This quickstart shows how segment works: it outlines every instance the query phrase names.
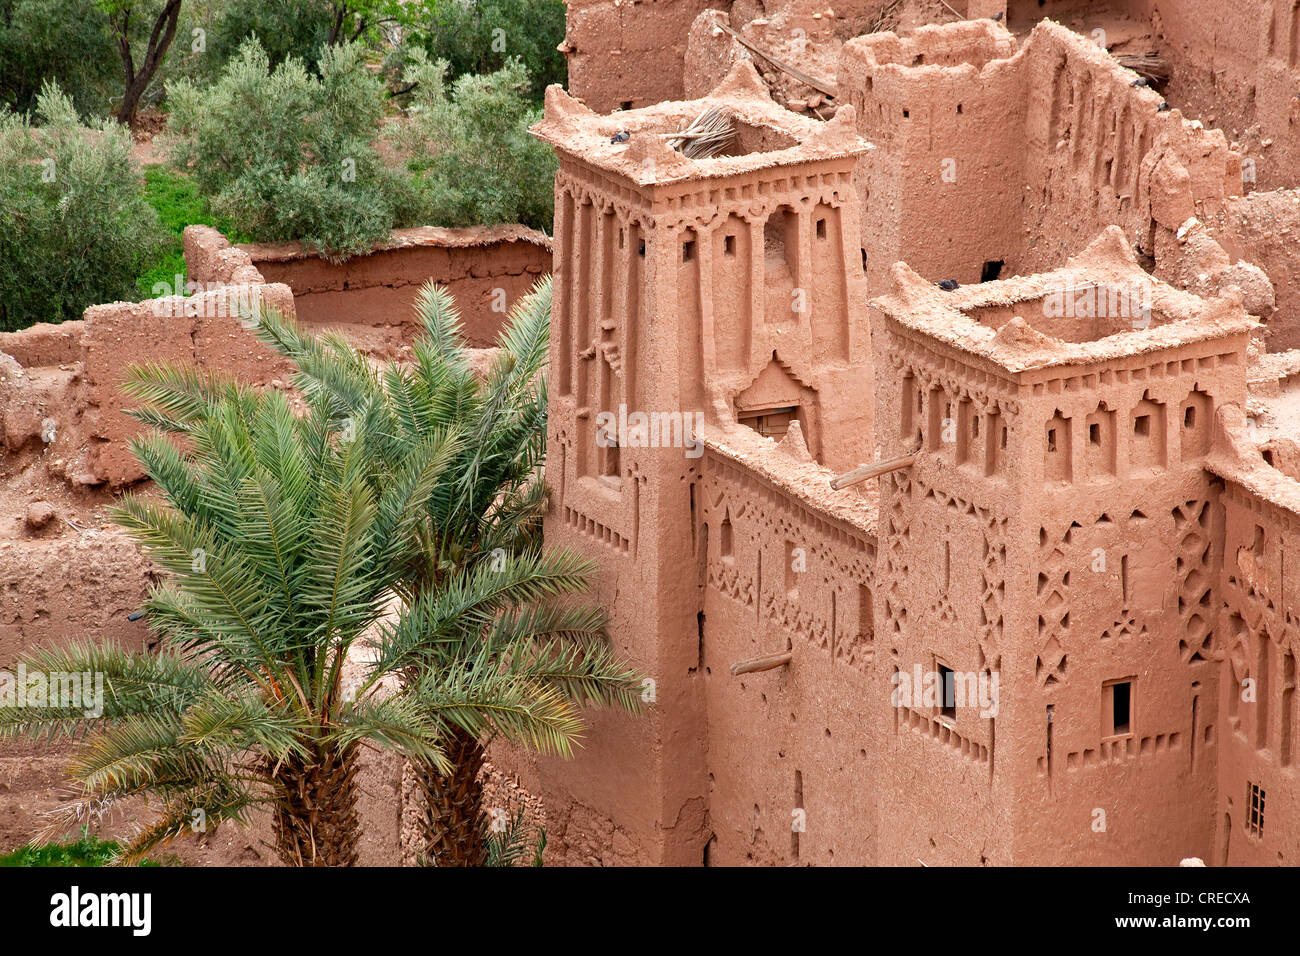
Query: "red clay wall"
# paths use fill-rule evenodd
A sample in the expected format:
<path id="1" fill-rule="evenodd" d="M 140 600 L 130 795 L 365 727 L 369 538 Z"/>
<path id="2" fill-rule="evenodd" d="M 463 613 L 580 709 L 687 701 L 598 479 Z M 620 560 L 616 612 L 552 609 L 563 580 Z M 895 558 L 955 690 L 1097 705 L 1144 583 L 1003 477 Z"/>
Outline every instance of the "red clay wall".
<path id="1" fill-rule="evenodd" d="M 510 309 L 552 267 L 550 242 L 542 233 L 515 225 L 466 229 L 417 228 L 394 231 L 391 244 L 336 265 L 304 251 L 299 244 L 240 246 L 269 282 L 283 282 L 293 289 L 297 318 L 310 328 L 345 328 L 352 339 L 376 354 L 410 344 L 419 327 L 414 317 L 414 303 L 421 286 L 432 279 L 452 294 L 464 323 L 464 335 L 472 348 L 491 347 Z"/>
<path id="2" fill-rule="evenodd" d="M 848 41 L 842 52 L 837 87 L 856 110 L 858 132 L 878 147 L 862 162 L 862 248 L 872 292 L 884 291 L 892 263 L 903 260 L 928 278 L 978 282 L 985 261 L 1005 260 L 1007 275 L 1019 268 L 1025 241 L 1020 212 L 1025 174 L 1026 79 L 1013 37 L 990 20 L 920 28 L 908 37 L 881 34 Z"/>
<path id="3" fill-rule="evenodd" d="M 122 412 L 134 404 L 119 388 L 128 365 L 134 362 L 175 362 L 199 367 L 259 385 L 278 380 L 287 383 L 293 366 L 273 354 L 240 319 L 244 311 L 259 302 L 293 315 L 292 291 L 283 284 L 253 284 L 224 287 L 189 297 L 176 296 L 137 303 L 115 303 L 87 308 L 82 342 L 84 381 L 82 400 L 89 442 L 87 467 L 97 478 L 115 488 L 140 480 L 145 475 L 128 448 L 128 440 L 142 430 L 142 426 Z"/>
<path id="4" fill-rule="evenodd" d="M 638 108 L 682 97 L 684 63 L 689 27 L 698 14 L 707 8 L 730 9 L 731 0 L 568 0 L 566 37 L 561 46 L 568 60 L 568 89 L 594 111 L 605 113 L 621 108 Z"/>
<path id="5" fill-rule="evenodd" d="M 1107 225 L 1119 224 L 1147 255 L 1158 255 L 1157 230 L 1174 231 L 1192 216 L 1215 216 L 1240 188 L 1240 159 L 1220 133 L 1185 124 L 1177 111 L 1157 112 L 1162 97 L 1151 90 L 1132 88 L 1133 75 L 1092 42 L 1053 23 L 1041 23 L 1018 52 L 1013 37 L 1000 25 L 987 20 L 921 28 L 905 38 L 882 34 L 850 40 L 842 52 L 838 85 L 855 107 L 859 132 L 881 148 L 863 159 L 863 243 L 872 290 L 885 289 L 891 264 L 902 259 L 932 281 L 950 278 L 965 284 L 981 281 L 985 262 L 1002 261 L 1002 276 L 1050 270 L 1081 249 Z"/>
<path id="6" fill-rule="evenodd" d="M 1220 470 L 1226 478 L 1221 497 L 1225 514 L 1224 559 L 1219 587 L 1224 603 L 1218 640 L 1222 663 L 1215 846 L 1208 861 L 1217 865 L 1293 865 L 1300 856 L 1300 837 L 1292 823 L 1300 812 L 1297 770 L 1300 724 L 1295 700 L 1297 643 L 1294 625 L 1300 605 L 1300 595 L 1286 570 L 1294 565 L 1300 532 L 1300 484 L 1268 467 L 1254 455 L 1254 461 L 1236 461 Z M 1262 828 L 1251 814 L 1252 787 L 1259 787 L 1264 796 Z"/>
<path id="7" fill-rule="evenodd" d="M 786 462 L 739 426 L 732 429 L 730 451 L 712 445 L 702 459 L 696 544 L 704 584 L 698 655 L 692 670 L 705 698 L 707 730 L 709 865 L 868 864 L 879 862 L 878 802 L 888 798 L 882 783 L 879 743 L 887 718 L 874 633 L 871 595 L 876 554 L 874 534 L 863 525 L 871 510 L 866 500 L 849 491 L 834 497 L 850 501 L 835 513 L 810 502 L 789 477 L 818 470 Z M 794 656 L 788 666 L 733 677 L 728 670 L 736 662 L 788 651 Z"/>
<path id="8" fill-rule="evenodd" d="M 877 328 L 880 428 L 886 454 L 920 431 L 924 453 L 908 472 L 882 481 L 876 633 L 892 635 L 900 669 L 941 664 L 960 672 L 990 668 L 1000 673 L 1000 701 L 995 721 L 951 719 L 952 732 L 988 748 L 990 762 L 971 772 L 936 771 L 936 751 L 887 750 L 888 760 L 924 785 L 908 789 L 912 821 L 902 820 L 900 849 L 924 847 L 925 825 L 951 837 L 931 850 L 941 862 L 970 862 L 976 854 L 996 863 L 1172 864 L 1185 856 L 1208 856 L 1213 842 L 1218 730 L 1217 571 L 1224 525 L 1215 483 L 1206 472 L 1215 408 L 1244 399 L 1248 324 L 1224 336 L 1215 316 L 1241 313 L 1232 297 L 1206 305 L 1206 338 L 1173 339 L 1152 326 L 1150 346 L 1083 344 L 1077 358 L 1038 368 L 1043 358 L 1012 365 L 1016 335 L 1059 351 L 1067 346 L 998 325 L 999 360 L 984 360 L 958 344 L 976 337 L 931 323 L 943 342 L 896 319 L 943 307 L 949 296 L 918 280 L 904 299 L 876 300 L 890 313 Z M 1107 727 L 1106 684 L 1132 682 L 1131 723 L 1122 734 Z M 1081 261 L 1120 262 L 1128 250 L 1114 230 Z M 993 301 L 1033 303 L 1033 295 L 1014 279 Z M 1130 259 L 1126 279 L 1102 269 L 1095 281 L 1144 281 Z M 947 421 L 956 423 L 953 441 L 942 436 Z M 1173 311 L 1184 298 L 1168 296 Z"/>

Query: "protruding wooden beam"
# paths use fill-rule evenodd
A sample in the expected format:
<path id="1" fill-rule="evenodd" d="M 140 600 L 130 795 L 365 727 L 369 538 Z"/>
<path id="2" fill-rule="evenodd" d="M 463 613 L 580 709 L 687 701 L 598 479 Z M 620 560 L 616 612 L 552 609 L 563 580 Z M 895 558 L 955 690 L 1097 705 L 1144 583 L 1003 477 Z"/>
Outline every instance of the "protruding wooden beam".
<path id="1" fill-rule="evenodd" d="M 919 452 L 915 450 L 905 454 L 859 466 L 831 480 L 830 485 L 833 490 L 840 490 L 851 485 L 895 471 L 909 467 L 915 462 Z"/>
<path id="2" fill-rule="evenodd" d="M 715 17 L 714 25 L 726 33 L 747 49 L 807 86 L 831 98 L 837 98 L 837 88 L 832 83 L 809 76 L 791 65 L 759 47 L 725 23 L 720 22 Z"/>
<path id="3" fill-rule="evenodd" d="M 787 652 L 742 660 L 731 665 L 730 672 L 732 676 L 773 669 L 790 663 L 792 659 L 792 652 Z"/>

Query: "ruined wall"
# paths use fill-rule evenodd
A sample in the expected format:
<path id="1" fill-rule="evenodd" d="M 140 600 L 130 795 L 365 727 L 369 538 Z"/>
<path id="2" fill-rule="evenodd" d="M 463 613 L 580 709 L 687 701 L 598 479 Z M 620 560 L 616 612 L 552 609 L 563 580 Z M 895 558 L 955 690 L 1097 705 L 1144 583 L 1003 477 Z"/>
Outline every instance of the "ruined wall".
<path id="1" fill-rule="evenodd" d="M 1053 268 L 1078 251 L 1105 226 L 1118 223 L 1145 254 L 1158 260 L 1162 251 L 1176 261 L 1183 250 L 1162 241 L 1192 217 L 1221 214 L 1230 196 L 1240 192 L 1241 159 L 1220 133 L 1183 120 L 1176 110 L 1160 111 L 1161 95 L 1132 83 L 1136 76 L 1091 41 L 1050 21 L 1038 24 L 1021 49 L 1001 25 L 987 20 L 923 28 L 906 37 L 883 34 L 849 40 L 842 51 L 838 84 L 855 107 L 860 133 L 880 147 L 863 161 L 863 250 L 873 291 L 886 287 L 890 265 L 901 259 L 931 280 L 954 279 L 965 284 L 1007 274 L 1028 274 Z M 1177 261 L 1166 263 L 1166 274 L 1176 270 Z"/>
<path id="2" fill-rule="evenodd" d="M 268 282 L 282 282 L 293 289 L 296 317 L 311 330 L 346 329 L 348 336 L 374 354 L 392 352 L 409 345 L 420 329 L 414 310 L 419 289 L 431 279 L 452 294 L 464 325 L 463 334 L 471 348 L 492 347 L 511 307 L 551 270 L 552 250 L 546 235 L 517 225 L 461 229 L 422 228 L 394 230 L 392 239 L 371 253 L 334 264 L 304 250 L 300 243 L 240 246 Z"/>
<path id="3" fill-rule="evenodd" d="M 146 623 L 127 619 L 142 604 L 156 572 L 131 538 L 113 524 L 106 511 L 114 492 L 145 477 L 127 444 L 143 427 L 121 411 L 137 403 L 119 389 L 125 370 L 133 362 L 177 362 L 268 387 L 286 388 L 293 369 L 259 341 L 243 319 L 263 303 L 293 316 L 295 289 L 265 279 L 248 254 L 208 227 L 189 226 L 184 233 L 190 294 L 92 306 L 83 320 L 0 335 L 0 448 L 5 492 L 0 498 L 0 578 L 5 592 L 0 624 L 0 669 L 12 668 L 20 655 L 42 645 L 77 640 L 113 641 L 133 650 L 153 645 Z M 45 824 L 40 815 L 59 806 L 59 784 L 70 750 L 19 742 L 0 747 L 0 853 L 24 843 Z M 444 253 L 435 267 L 451 277 L 453 296 L 476 303 L 484 283 L 507 288 L 507 308 L 546 269 L 546 238 L 516 227 L 485 230 L 500 241 Z M 367 753 L 362 759 L 360 812 L 366 825 L 359 852 L 365 866 L 402 863 L 403 760 L 391 755 Z M 187 862 L 250 865 L 274 863 L 261 841 L 271 839 L 264 819 L 250 831 L 231 826 L 200 841 L 181 841 L 174 850 Z M 93 829 L 109 839 L 150 818 L 148 808 L 135 805 Z M 352 274 L 366 274 L 363 259 Z M 364 335 L 352 341 L 364 349 Z"/>
<path id="4" fill-rule="evenodd" d="M 123 413 L 135 403 L 120 390 L 127 367 L 133 362 L 181 363 L 233 376 L 250 383 L 266 384 L 273 380 L 287 381 L 292 365 L 276 357 L 241 320 L 246 310 L 262 303 L 292 315 L 292 291 L 281 283 L 225 287 L 190 297 L 175 296 L 136 303 L 115 303 L 87 308 L 82 342 L 83 392 L 80 400 L 85 410 L 85 428 L 89 441 L 86 467 L 99 480 L 115 488 L 144 478 L 144 472 L 129 451 L 128 440 L 143 429 L 139 423 Z"/>
<path id="5" fill-rule="evenodd" d="M 1300 258 L 1295 255 L 1297 237 L 1300 237 L 1300 189 L 1253 192 L 1228 201 L 1219 213 L 1206 220 L 1205 225 L 1208 232 L 1221 246 L 1229 258 L 1252 262 L 1266 273 L 1273 295 L 1272 310 L 1262 305 L 1250 309 L 1266 323 L 1263 335 L 1268 352 L 1279 352 L 1300 347 Z"/>
<path id="6" fill-rule="evenodd" d="M 1098 3 L 1075 0 L 1011 0 L 1007 25 L 1021 33 L 1046 16 L 1125 52 L 1157 55 L 1168 78 L 1160 91 L 1185 114 L 1222 130 L 1248 152 L 1251 163 L 1242 189 L 1295 186 L 1300 150 L 1300 102 L 1295 97 L 1300 84 L 1300 11 L 1291 0 L 1250 0 L 1234 5 L 1228 17 L 1222 4 L 1209 0 L 1114 0 Z"/>
<path id="7" fill-rule="evenodd" d="M 1030 106 L 1025 224 L 1030 246 L 1026 264 L 1033 269 L 1049 268 L 1077 250 L 1102 226 L 1118 223 L 1145 254 L 1160 259 L 1159 229 L 1171 234 L 1193 216 L 1208 217 L 1220 212 L 1229 196 L 1240 192 L 1241 159 L 1220 132 L 1183 119 L 1177 110 L 1160 111 L 1161 96 L 1148 88 L 1133 88 L 1134 75 L 1094 44 L 1051 22 L 1037 27 L 1027 44 Z"/>
<path id="8" fill-rule="evenodd" d="M 1261 189 L 1297 185 L 1300 166 L 1300 100 L 1295 96 L 1300 88 L 1300 9 L 1290 0 L 1250 0 L 1234 5 L 1231 17 L 1224 17 L 1221 6 L 1207 0 L 1173 2 L 1148 0 L 1134 5 L 1137 13 L 1148 7 L 1158 51 L 1170 66 L 1169 97 L 1190 113 L 1199 116 L 1249 145 L 1254 166 L 1252 184 Z"/>
<path id="9" fill-rule="evenodd" d="M 879 148 L 862 161 L 862 253 L 872 292 L 885 291 L 891 266 L 902 259 L 934 281 L 950 277 L 964 283 L 979 282 L 986 262 L 1003 261 L 1007 273 L 1018 270 L 1025 241 L 1019 225 L 1025 169 L 1024 129 L 1026 120 L 1025 77 L 1013 38 L 996 23 L 982 21 L 921 28 L 905 38 L 891 33 L 851 39 L 842 49 L 837 87 L 854 108 L 859 132 Z"/>
<path id="10" fill-rule="evenodd" d="M 682 98 L 684 65 L 688 32 L 692 22 L 705 8 L 730 9 L 731 0 L 568 0 L 566 36 L 559 49 L 567 55 L 569 90 L 593 110 L 604 113 L 612 110 L 638 108 L 666 100 Z"/>

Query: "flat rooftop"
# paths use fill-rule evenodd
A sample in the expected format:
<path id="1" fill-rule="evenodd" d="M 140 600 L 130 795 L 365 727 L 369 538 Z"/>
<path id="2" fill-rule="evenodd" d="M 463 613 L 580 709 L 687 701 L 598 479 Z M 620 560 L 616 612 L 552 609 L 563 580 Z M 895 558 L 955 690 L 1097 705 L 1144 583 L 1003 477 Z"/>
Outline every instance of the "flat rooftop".
<path id="1" fill-rule="evenodd" d="M 1012 373 L 1056 366 L 1091 364 L 1249 332 L 1261 324 L 1245 311 L 1238 296 L 1205 299 L 1178 289 L 1144 272 L 1138 263 L 1122 229 L 1113 225 L 1060 269 L 1036 275 L 1008 278 L 944 291 L 900 262 L 892 269 L 893 291 L 872 301 L 872 305 L 903 326 L 990 361 Z"/>
<path id="2" fill-rule="evenodd" d="M 874 147 L 856 133 L 853 109 L 844 105 L 829 123 L 798 115 L 776 104 L 749 60 L 739 61 L 718 86 L 706 97 L 689 101 L 669 101 L 639 109 L 618 111 L 604 116 L 596 114 L 557 85 L 547 88 L 544 118 L 530 130 L 543 141 L 594 166 L 644 185 L 708 179 L 817 160 L 854 158 Z M 712 106 L 727 110 L 737 131 L 734 140 L 722 154 L 705 158 L 689 158 L 668 145 L 668 134 L 681 130 Z"/>

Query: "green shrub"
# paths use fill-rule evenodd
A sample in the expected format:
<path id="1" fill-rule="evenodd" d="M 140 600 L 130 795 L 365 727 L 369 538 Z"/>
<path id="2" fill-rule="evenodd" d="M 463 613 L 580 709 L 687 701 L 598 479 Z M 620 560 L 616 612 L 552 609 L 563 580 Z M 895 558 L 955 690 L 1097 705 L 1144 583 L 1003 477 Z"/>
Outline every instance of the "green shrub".
<path id="1" fill-rule="evenodd" d="M 0 209 L 4 209 L 5 225 L 0 231 L 0 329 L 13 330 L 41 321 L 57 322 L 80 317 L 87 305 L 136 297 L 135 278 L 155 256 L 163 236 L 155 212 L 140 196 L 138 172 L 130 156 L 130 133 L 109 120 L 88 129 L 80 124 L 70 99 L 51 84 L 39 94 L 36 115 L 43 125 L 33 127 L 28 119 L 8 111 L 0 112 Z"/>
<path id="2" fill-rule="evenodd" d="M 365 68 L 362 49 L 356 45 L 325 48 L 319 61 L 320 77 L 311 75 L 300 60 L 291 56 L 272 70 L 267 54 L 256 40 L 248 40 L 212 86 L 203 89 L 185 78 L 168 86 L 173 164 L 190 171 L 215 214 L 226 217 L 236 229 L 261 241 L 300 240 L 334 260 L 367 251 L 391 229 L 403 187 L 400 177 L 383 165 L 373 145 L 386 96 L 382 83 Z"/>
<path id="3" fill-rule="evenodd" d="M 15 112 L 27 113 L 34 109 L 43 81 L 56 82 L 82 114 L 106 114 L 111 96 L 120 95 L 120 61 L 110 33 L 107 16 L 94 0 L 0 0 L 0 102 Z"/>
<path id="4" fill-rule="evenodd" d="M 449 96 L 445 81 L 446 61 L 431 62 L 418 53 L 406 73 L 406 82 L 415 84 L 405 123 L 394 124 L 393 141 L 415 175 L 415 211 L 418 218 L 427 224 L 449 226 L 517 222 L 550 231 L 553 212 L 553 179 L 557 163 L 551 148 L 528 134 L 528 128 L 540 118 L 540 110 L 527 99 L 528 75 L 521 61 L 511 59 L 503 69 L 487 75 L 464 75 L 453 82 Z"/>
<path id="5" fill-rule="evenodd" d="M 453 80 L 465 74 L 485 74 L 503 68 L 511 57 L 520 60 L 530 76 L 529 95 L 539 101 L 546 86 L 552 83 L 566 83 L 567 71 L 565 56 L 557 50 L 567 31 L 564 0 L 427 0 L 421 13 L 414 17 L 410 28 L 414 44 L 423 48 L 433 60 L 442 59 L 448 61 L 448 74 Z"/>
<path id="6" fill-rule="evenodd" d="M 112 865 L 118 857 L 119 845 L 113 841 L 104 841 L 92 836 L 84 828 L 80 838 L 74 842 L 36 846 L 24 846 L 11 853 L 0 855 L 0 868 L 15 867 L 101 867 Z M 157 867 L 158 863 L 146 860 L 139 865 L 147 867 Z"/>

